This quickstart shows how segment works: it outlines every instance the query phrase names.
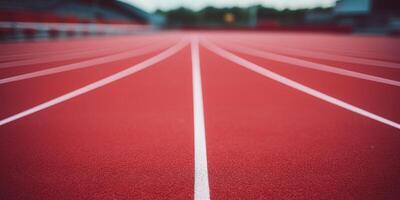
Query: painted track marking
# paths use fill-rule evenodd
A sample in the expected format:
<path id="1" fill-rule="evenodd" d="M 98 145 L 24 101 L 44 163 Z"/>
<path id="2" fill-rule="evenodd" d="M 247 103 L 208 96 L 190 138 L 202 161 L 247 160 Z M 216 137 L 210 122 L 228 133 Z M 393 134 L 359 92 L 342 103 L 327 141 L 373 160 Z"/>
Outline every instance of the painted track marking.
<path id="1" fill-rule="evenodd" d="M 197 38 L 192 38 L 191 41 L 192 72 L 193 90 L 194 123 L 195 155 L 195 175 L 194 198 L 196 200 L 205 200 L 210 199 L 209 183 L 208 176 L 207 157 L 206 144 L 205 129 L 204 118 L 203 101 L 201 81 L 200 59 L 199 54 L 199 42 Z"/>
<path id="2" fill-rule="evenodd" d="M 311 50 L 295 48 L 282 47 L 278 46 L 275 44 L 273 44 L 272 50 L 283 52 L 289 54 L 296 56 L 300 56 L 304 57 L 313 58 L 323 59 L 327 60 L 344 62 L 356 64 L 367 65 L 372 66 L 389 68 L 400 69 L 400 63 L 379 60 L 373 59 L 356 57 L 352 56 L 341 55 L 329 53 L 320 52 L 315 50 Z M 251 43 L 246 43 L 239 41 L 232 41 L 234 42 L 253 46 L 264 47 L 266 47 L 260 44 Z"/>
<path id="3" fill-rule="evenodd" d="M 339 68 L 323 64 L 308 61 L 301 59 L 273 53 L 255 49 L 242 46 L 243 45 L 237 45 L 226 44 L 222 45 L 230 49 L 242 53 L 262 58 L 276 61 L 289 64 L 321 71 L 337 74 L 350 77 L 366 80 L 382 83 L 395 86 L 400 87 L 400 82 L 395 80 L 388 79 L 372 75 L 362 73 L 344 69 Z"/>
<path id="4" fill-rule="evenodd" d="M 182 41 L 162 52 L 140 63 L 114 74 L 85 86 L 73 91 L 53 99 L 11 116 L 4 119 L 0 120 L 0 126 L 4 125 L 11 122 L 29 115 L 34 113 L 45 109 L 68 100 L 96 89 L 133 74 L 153 65 L 171 56 L 183 48 L 187 45 L 187 40 L 182 40 Z"/>
<path id="5" fill-rule="evenodd" d="M 84 68 L 91 67 L 97 65 L 116 61 L 131 58 L 155 51 L 159 49 L 163 48 L 163 46 L 159 44 L 155 45 L 147 46 L 129 51 L 101 57 L 87 60 L 75 63 L 59 66 L 37 71 L 0 79 L 0 84 L 2 84 L 33 78 L 43 76 L 79 69 Z"/>
<path id="6" fill-rule="evenodd" d="M 0 63 L 0 69 L 10 68 L 15 67 L 20 67 L 24 66 L 40 64 L 53 62 L 64 61 L 72 59 L 78 59 L 88 57 L 94 57 L 99 55 L 97 54 L 102 54 L 107 55 L 115 53 L 116 51 L 119 52 L 125 51 L 125 48 L 122 48 L 118 46 L 114 46 L 114 47 L 103 49 L 105 48 L 100 48 L 90 50 L 82 51 L 77 51 L 69 53 L 62 53 L 49 56 L 45 57 L 36 57 L 24 60 L 19 60 L 6 62 L 4 63 Z M 140 45 L 146 44 L 150 44 L 147 42 L 141 41 Z"/>
<path id="7" fill-rule="evenodd" d="M 208 49 L 220 56 L 224 58 L 240 65 L 250 70 L 259 74 L 288 86 L 305 93 L 325 101 L 338 106 L 366 117 L 377 121 L 400 130 L 400 124 L 367 111 L 335 98 L 311 88 L 292 80 L 273 72 L 255 64 L 246 60 L 211 43 L 206 41 L 202 41 L 202 44 Z"/>

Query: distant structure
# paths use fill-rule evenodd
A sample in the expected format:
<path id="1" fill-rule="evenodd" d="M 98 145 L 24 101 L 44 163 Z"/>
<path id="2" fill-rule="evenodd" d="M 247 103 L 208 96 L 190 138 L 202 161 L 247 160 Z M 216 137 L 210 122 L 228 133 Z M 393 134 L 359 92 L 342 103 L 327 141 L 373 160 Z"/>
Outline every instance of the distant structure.
<path id="1" fill-rule="evenodd" d="M 357 30 L 365 32 L 396 32 L 400 30 L 400 1 L 396 0 L 339 0 L 336 4 L 333 13 L 336 23 L 344 25 L 349 25 L 355 27 Z"/>
<path id="2" fill-rule="evenodd" d="M 132 5 L 116 0 L 0 0 L 0 39 L 11 39 L 15 38 L 20 39 L 76 36 L 95 35 L 124 34 L 140 32 L 152 30 L 160 28 L 164 23 L 165 19 L 161 16 L 150 14 Z"/>
<path id="3" fill-rule="evenodd" d="M 337 15 L 353 15 L 351 16 L 360 15 L 367 15 L 371 13 L 372 3 L 372 1 L 370 0 L 339 0 L 336 4 L 335 8 L 334 9 L 334 13 Z"/>
<path id="4" fill-rule="evenodd" d="M 146 12 L 132 5 L 116 0 L 0 0 L 0 16 L 2 20 L 6 19 L 11 20 L 28 20 L 33 21 L 44 20 L 63 20 L 67 22 L 83 22 L 87 23 L 89 22 L 98 23 L 96 22 L 105 23 L 137 23 L 155 25 L 160 25 L 165 21 L 161 16 L 157 16 Z M 31 19 L 23 19 L 25 17 Z"/>
<path id="5" fill-rule="evenodd" d="M 310 11 L 305 16 L 305 23 L 313 25 L 328 24 L 335 26 L 347 27 L 351 28 L 354 32 L 371 33 L 394 34 L 400 34 L 400 0 L 338 0 L 332 11 Z"/>

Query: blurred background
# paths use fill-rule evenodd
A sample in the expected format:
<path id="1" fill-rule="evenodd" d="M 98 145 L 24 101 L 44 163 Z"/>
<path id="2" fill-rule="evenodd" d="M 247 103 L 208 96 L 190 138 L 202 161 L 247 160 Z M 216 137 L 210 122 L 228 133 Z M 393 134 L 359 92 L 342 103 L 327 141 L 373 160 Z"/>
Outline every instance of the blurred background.
<path id="1" fill-rule="evenodd" d="M 132 34 L 162 30 L 219 30 L 223 29 L 257 31 L 289 31 L 376 34 L 394 36 L 398 36 L 400 32 L 400 1 L 392 0 L 262 0 L 200 0 L 192 1 L 176 0 L 172 1 L 160 0 L 0 0 L 0 39 L 5 40 L 15 39 L 20 40 L 43 38 L 54 38 L 77 37 L 92 35 Z"/>

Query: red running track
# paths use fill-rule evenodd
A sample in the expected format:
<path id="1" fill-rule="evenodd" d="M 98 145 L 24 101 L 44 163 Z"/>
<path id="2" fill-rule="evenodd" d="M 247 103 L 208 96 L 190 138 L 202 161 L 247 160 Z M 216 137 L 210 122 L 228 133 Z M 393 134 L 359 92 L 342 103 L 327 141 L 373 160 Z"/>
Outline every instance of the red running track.
<path id="1" fill-rule="evenodd" d="M 400 199 L 400 89 L 396 82 L 400 80 L 400 62 L 395 55 L 400 49 L 400 39 L 368 36 L 347 36 L 343 35 L 246 32 L 167 32 L 148 35 L 124 36 L 42 42 L 1 44 L 0 66 L 5 63 L 16 63 L 0 69 L 0 199 Z M 246 52 L 246 48 L 284 56 L 289 59 L 276 60 Z M 393 82 L 381 82 L 349 75 L 353 72 L 384 78 Z M 319 64 L 310 69 L 296 59 Z M 334 69 L 325 72 L 320 66 Z M 346 69 L 345 73 L 334 73 L 340 69 Z M 79 56 L 63 57 L 62 54 Z M 18 76 L 24 79 L 8 79 Z M 78 55 L 87 51 L 92 53 Z"/>

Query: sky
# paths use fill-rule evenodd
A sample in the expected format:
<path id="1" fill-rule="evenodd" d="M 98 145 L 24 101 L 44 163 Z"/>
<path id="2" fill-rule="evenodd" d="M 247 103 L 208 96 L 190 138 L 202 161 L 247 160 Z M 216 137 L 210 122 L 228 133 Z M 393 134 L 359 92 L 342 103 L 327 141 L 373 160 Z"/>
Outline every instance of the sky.
<path id="1" fill-rule="evenodd" d="M 147 11 L 152 12 L 158 9 L 167 10 L 183 6 L 190 9 L 198 10 L 209 5 L 218 7 L 247 6 L 255 5 L 260 4 L 266 6 L 273 7 L 279 9 L 283 9 L 290 8 L 288 9 L 308 8 L 321 6 L 325 7 L 334 5 L 337 0 L 120 0 L 122 1 L 134 4 L 134 5 Z"/>

